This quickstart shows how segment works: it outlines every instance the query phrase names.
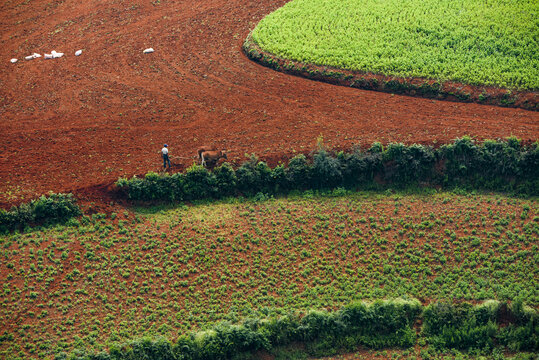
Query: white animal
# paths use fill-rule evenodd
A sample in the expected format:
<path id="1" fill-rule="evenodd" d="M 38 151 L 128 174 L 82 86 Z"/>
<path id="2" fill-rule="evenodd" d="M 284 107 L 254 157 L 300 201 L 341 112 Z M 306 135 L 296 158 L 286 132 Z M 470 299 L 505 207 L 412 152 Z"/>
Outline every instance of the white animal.
<path id="1" fill-rule="evenodd" d="M 51 53 L 54 59 L 55 58 L 59 58 L 63 56 L 65 54 L 63 53 L 59 53 L 53 50 L 52 52 L 51 50 Z"/>
<path id="2" fill-rule="evenodd" d="M 142 52 L 146 54 L 147 53 L 153 53 L 154 51 L 154 49 L 153 48 L 150 48 L 146 49 Z"/>
<path id="3" fill-rule="evenodd" d="M 76 57 L 77 56 L 80 56 L 82 54 L 82 50 L 79 50 L 75 52 Z"/>
<path id="4" fill-rule="evenodd" d="M 12 63 L 16 63 L 18 60 L 19 59 L 13 58 L 9 61 Z"/>
<path id="5" fill-rule="evenodd" d="M 32 53 L 34 54 L 25 57 L 25 60 L 33 60 L 33 59 L 41 57 L 41 55 L 37 53 Z"/>

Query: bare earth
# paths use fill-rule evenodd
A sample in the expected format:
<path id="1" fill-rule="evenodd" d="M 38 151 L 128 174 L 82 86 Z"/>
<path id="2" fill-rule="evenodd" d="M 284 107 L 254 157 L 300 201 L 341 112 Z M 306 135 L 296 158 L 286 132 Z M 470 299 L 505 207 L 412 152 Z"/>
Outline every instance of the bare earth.
<path id="1" fill-rule="evenodd" d="M 319 134 L 330 147 L 347 149 L 356 144 L 367 146 L 373 142 L 444 143 L 464 135 L 472 135 L 478 139 L 514 136 L 531 141 L 539 139 L 539 113 L 519 109 L 432 100 L 365 91 L 316 82 L 276 72 L 249 61 L 241 51 L 243 41 L 259 20 L 286 2 L 282 0 L 129 1 L 7 0 L 0 5 L 0 175 L 0 207 L 5 208 L 47 192 L 73 192 L 87 201 L 108 202 L 105 189 L 119 177 L 160 170 L 159 149 L 168 142 L 175 172 L 189 166 L 198 145 L 211 144 L 229 150 L 231 162 L 240 163 L 247 153 L 254 153 L 273 165 L 298 153 L 312 150 Z M 24 57 L 35 52 L 43 54 L 53 50 L 66 53 L 61 59 L 24 61 Z M 141 53 L 148 46 L 156 50 L 151 54 Z M 73 56 L 78 49 L 84 50 L 80 57 Z M 11 58 L 20 59 L 16 64 L 9 63 Z"/>

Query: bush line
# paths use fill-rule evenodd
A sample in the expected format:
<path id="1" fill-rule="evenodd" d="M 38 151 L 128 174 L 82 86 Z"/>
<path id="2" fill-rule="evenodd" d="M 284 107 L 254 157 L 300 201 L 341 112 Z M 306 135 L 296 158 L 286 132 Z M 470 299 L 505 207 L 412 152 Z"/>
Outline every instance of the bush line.
<path id="1" fill-rule="evenodd" d="M 404 78 L 393 76 L 342 69 L 305 63 L 282 58 L 262 50 L 249 34 L 241 48 L 249 59 L 269 68 L 292 75 L 343 86 L 347 86 L 361 89 L 429 98 L 462 102 L 470 102 L 507 107 L 515 107 L 535 111 L 539 111 L 538 95 L 536 91 L 514 90 L 458 83 L 450 81 L 441 82 L 433 79 L 413 78 Z"/>
<path id="2" fill-rule="evenodd" d="M 467 136 L 435 149 L 431 146 L 417 145 L 390 144 L 385 148 L 379 143 L 375 143 L 366 151 L 356 150 L 350 153 L 340 152 L 333 154 L 326 150 L 320 142 L 310 161 L 303 153 L 291 159 L 286 167 L 282 164 L 272 168 L 254 156 L 235 170 L 227 162 L 211 171 L 194 164 L 183 173 L 160 175 L 150 171 L 144 178 L 120 178 L 115 184 L 129 199 L 148 201 L 176 201 L 215 198 L 241 194 L 251 196 L 256 194 L 262 197 L 273 194 L 280 194 L 295 190 L 319 190 L 340 188 L 355 189 L 367 189 L 382 186 L 404 187 L 418 184 L 450 188 L 481 189 L 514 193 L 532 196 L 539 196 L 539 142 L 527 146 L 513 136 L 505 141 L 487 140 L 479 144 Z"/>
<path id="3" fill-rule="evenodd" d="M 19 229 L 35 224 L 53 224 L 63 222 L 71 218 L 82 214 L 72 194 L 66 194 L 60 193 L 56 194 L 51 192 L 46 196 L 44 195 L 27 203 L 24 203 L 18 206 L 14 206 L 8 211 L 0 208 L 0 234 Z"/>
<path id="4" fill-rule="evenodd" d="M 437 302 L 424 307 L 416 300 L 395 299 L 391 300 L 378 300 L 373 303 L 354 302 L 335 312 L 312 310 L 302 314 L 294 313 L 279 317 L 263 318 L 248 318 L 237 324 L 222 322 L 207 330 L 182 335 L 174 342 L 161 338 L 144 338 L 110 346 L 108 352 L 93 353 L 77 350 L 70 354 L 62 353 L 56 355 L 55 360 L 133 360 L 138 359 L 157 360 L 197 360 L 228 359 L 247 354 L 263 350 L 270 352 L 281 346 L 293 344 L 304 344 L 305 352 L 312 356 L 334 355 L 339 352 L 356 350 L 360 346 L 377 349 L 388 348 L 409 348 L 415 345 L 417 336 L 413 326 L 419 318 L 423 320 L 422 334 L 426 337 L 427 342 L 442 350 L 457 349 L 490 351 L 496 346 L 504 346 L 513 351 L 538 351 L 538 312 L 517 301 L 510 305 L 493 300 L 478 305 Z"/>

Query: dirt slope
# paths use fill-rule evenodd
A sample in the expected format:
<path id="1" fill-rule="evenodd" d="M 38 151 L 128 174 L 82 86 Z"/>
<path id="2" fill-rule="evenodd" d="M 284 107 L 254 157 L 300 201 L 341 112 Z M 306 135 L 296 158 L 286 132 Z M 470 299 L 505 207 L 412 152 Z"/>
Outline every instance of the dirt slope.
<path id="1" fill-rule="evenodd" d="M 0 45 L 3 50 L 0 61 L 0 206 L 5 207 L 49 191 L 74 191 L 84 195 L 121 177 L 160 169 L 159 149 L 168 142 L 176 170 L 190 165 L 197 146 L 212 143 L 229 150 L 232 160 L 238 162 L 248 153 L 255 153 L 272 163 L 313 148 L 317 137 L 322 134 L 327 145 L 346 148 L 358 143 L 367 145 L 373 142 L 441 143 L 469 133 L 479 139 L 504 137 L 512 135 L 529 140 L 539 140 L 539 113 L 517 109 L 430 100 L 365 91 L 320 83 L 275 72 L 249 61 L 240 51 L 243 40 L 260 19 L 286 2 L 282 0 L 129 1 L 9 0 L 0 4 Z M 41 54 L 53 50 L 67 54 L 61 59 L 24 61 L 24 56 L 37 52 Z M 156 49 L 152 55 L 141 53 L 147 46 Z M 85 50 L 80 57 L 73 56 L 77 49 Z M 8 61 L 13 57 L 21 59 L 15 65 Z"/>

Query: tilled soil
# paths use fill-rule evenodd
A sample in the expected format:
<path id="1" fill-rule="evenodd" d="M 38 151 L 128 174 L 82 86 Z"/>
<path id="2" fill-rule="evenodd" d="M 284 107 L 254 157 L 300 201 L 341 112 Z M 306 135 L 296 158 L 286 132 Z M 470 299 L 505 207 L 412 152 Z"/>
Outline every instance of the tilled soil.
<path id="1" fill-rule="evenodd" d="M 180 170 L 192 164 L 198 145 L 213 144 L 228 151 L 231 162 L 239 163 L 252 152 L 273 165 L 298 153 L 312 150 L 320 134 L 329 147 L 347 149 L 356 144 L 367 146 L 373 142 L 444 143 L 464 135 L 472 135 L 478 139 L 514 136 L 527 140 L 539 140 L 539 113 L 519 109 L 431 100 L 341 87 L 278 73 L 248 60 L 241 50 L 243 41 L 259 20 L 287 2 L 283 0 L 140 1 L 11 0 L 0 5 L 0 44 L 3 50 L 0 65 L 0 206 L 5 208 L 47 192 L 73 192 L 87 201 L 109 204 L 108 188 L 117 178 L 161 169 L 160 147 L 168 142 L 174 171 Z M 66 53 L 64 57 L 51 60 L 37 59 L 25 62 L 24 57 L 35 52 L 43 54 L 53 50 Z M 151 54 L 141 53 L 148 46 L 156 50 Z M 78 49 L 84 50 L 80 57 L 73 56 Z M 11 57 L 20 59 L 15 65 L 10 62 Z"/>

